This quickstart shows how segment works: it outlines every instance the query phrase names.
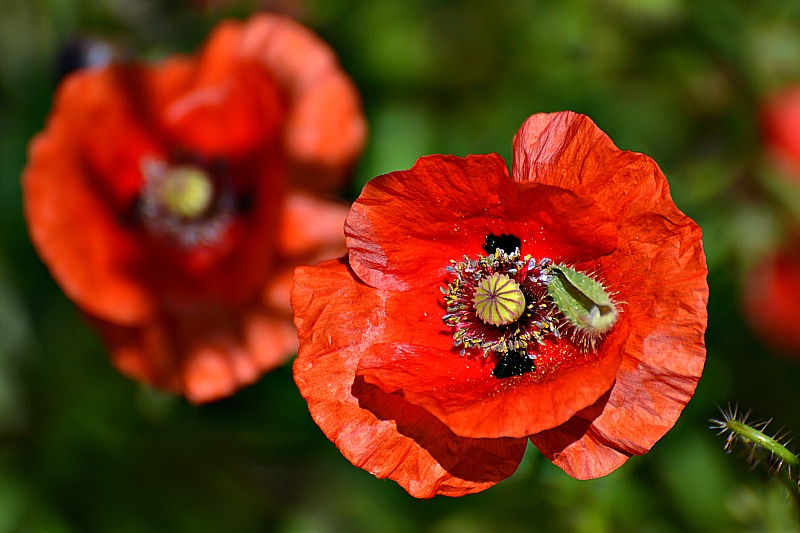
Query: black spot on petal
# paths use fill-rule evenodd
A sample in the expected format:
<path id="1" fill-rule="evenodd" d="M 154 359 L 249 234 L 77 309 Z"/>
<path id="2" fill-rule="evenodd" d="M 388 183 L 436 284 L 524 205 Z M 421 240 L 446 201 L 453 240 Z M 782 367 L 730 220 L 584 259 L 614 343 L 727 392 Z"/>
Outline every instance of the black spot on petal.
<path id="1" fill-rule="evenodd" d="M 486 238 L 483 247 L 487 254 L 494 254 L 498 248 L 504 251 L 508 254 L 512 253 L 521 246 L 521 240 L 513 234 L 507 234 L 495 235 L 491 233 Z"/>
<path id="2" fill-rule="evenodd" d="M 493 370 L 492 375 L 497 378 L 503 378 L 522 375 L 526 373 L 535 371 L 535 367 L 532 360 L 525 351 L 511 351 L 502 356 Z"/>

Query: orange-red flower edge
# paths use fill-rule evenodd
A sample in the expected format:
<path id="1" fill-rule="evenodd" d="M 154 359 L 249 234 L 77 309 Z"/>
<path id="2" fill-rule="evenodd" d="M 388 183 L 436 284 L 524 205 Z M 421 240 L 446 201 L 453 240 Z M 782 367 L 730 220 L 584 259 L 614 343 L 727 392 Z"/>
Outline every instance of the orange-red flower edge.
<path id="1" fill-rule="evenodd" d="M 704 335 L 707 319 L 707 271 L 699 227 L 674 206 L 663 174 L 648 156 L 619 150 L 588 117 L 565 112 L 531 116 L 516 135 L 511 178 L 504 160 L 495 154 L 466 157 L 430 156 L 419 159 L 412 169 L 380 176 L 368 183 L 346 219 L 347 257 L 296 270 L 292 301 L 300 339 L 299 355 L 294 365 L 294 377 L 316 423 L 354 465 L 395 481 L 415 497 L 456 496 L 481 491 L 514 473 L 529 440 L 548 458 L 572 476 L 584 479 L 607 475 L 633 455 L 646 453 L 673 425 L 695 389 L 705 361 Z M 621 309 L 617 322 L 593 349 L 580 350 L 569 336 L 550 336 L 526 349 L 535 355 L 533 370 L 496 378 L 491 367 L 499 362 L 494 351 L 486 357 L 454 345 L 453 329 L 444 323 L 445 306 L 441 290 L 453 278 L 452 262 L 483 256 L 488 236 L 514 235 L 522 253 L 572 266 L 601 280 Z"/>
<path id="2" fill-rule="evenodd" d="M 292 325 L 288 297 L 293 266 L 342 254 L 344 242 L 341 228 L 347 208 L 317 195 L 340 188 L 363 144 L 366 128 L 357 91 L 339 66 L 332 50 L 308 29 L 290 19 L 262 13 L 244 22 L 224 21 L 215 30 L 199 55 L 170 58 L 159 65 L 123 64 L 72 73 L 59 88 L 45 130 L 33 140 L 23 179 L 25 212 L 32 240 L 57 282 L 94 323 L 108 345 L 115 365 L 125 374 L 160 388 L 181 393 L 196 403 L 219 399 L 256 380 L 263 372 L 281 364 L 296 350 L 296 333 Z"/>

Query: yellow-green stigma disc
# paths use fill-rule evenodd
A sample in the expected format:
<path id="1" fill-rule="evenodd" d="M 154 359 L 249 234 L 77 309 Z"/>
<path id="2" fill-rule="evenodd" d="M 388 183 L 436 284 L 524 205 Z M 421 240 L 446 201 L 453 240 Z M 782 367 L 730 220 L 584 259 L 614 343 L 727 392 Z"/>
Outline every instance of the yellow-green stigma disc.
<path id="1" fill-rule="evenodd" d="M 166 173 L 158 189 L 158 195 L 160 202 L 168 212 L 176 216 L 188 219 L 196 218 L 204 214 L 212 203 L 214 194 L 213 185 L 209 176 L 205 171 L 197 167 L 187 165 L 170 168 Z"/>
<path id="2" fill-rule="evenodd" d="M 515 322 L 521 317 L 525 309 L 525 297 L 518 283 L 505 274 L 495 273 L 490 276 L 486 277 L 479 282 L 476 288 L 473 302 L 477 316 L 485 323 L 496 326 L 507 325 Z"/>

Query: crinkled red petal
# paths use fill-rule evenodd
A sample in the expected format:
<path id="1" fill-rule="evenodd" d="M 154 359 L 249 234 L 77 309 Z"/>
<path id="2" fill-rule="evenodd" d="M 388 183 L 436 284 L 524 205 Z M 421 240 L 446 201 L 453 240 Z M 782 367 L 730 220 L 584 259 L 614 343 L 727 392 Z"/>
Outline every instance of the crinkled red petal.
<path id="1" fill-rule="evenodd" d="M 344 259 L 297 269 L 292 299 L 300 340 L 300 351 L 294 366 L 295 379 L 315 421 L 326 435 L 354 465 L 365 469 L 377 477 L 393 479 L 415 497 L 427 498 L 439 494 L 458 496 L 483 490 L 512 474 L 518 466 L 525 448 L 526 439 L 510 438 L 482 439 L 459 437 L 429 412 L 408 402 L 400 395 L 387 393 L 355 376 L 359 358 L 385 327 L 388 292 L 373 289 L 358 282 Z"/>
<path id="2" fill-rule="evenodd" d="M 345 231 L 351 266 L 362 280 L 373 287 L 394 290 L 439 286 L 444 278 L 449 261 L 485 253 L 483 246 L 488 235 L 513 234 L 522 240 L 521 251 L 536 258 L 548 257 L 558 261 L 574 263 L 611 253 L 617 243 L 616 228 L 609 214 L 588 198 L 582 198 L 562 189 L 512 183 L 503 159 L 495 154 L 461 158 L 450 156 L 431 156 L 420 158 L 411 170 L 391 173 L 374 179 L 368 183 L 352 207 L 345 224 Z"/>
<path id="3" fill-rule="evenodd" d="M 454 433 L 467 437 L 522 437 L 558 426 L 578 411 L 591 404 L 612 386 L 621 361 L 627 332 L 625 325 L 615 329 L 595 353 L 582 353 L 566 340 L 532 348 L 531 352 L 537 354 L 536 371 L 517 376 L 499 379 L 491 374 L 497 360 L 497 354 L 485 358 L 481 355 L 460 356 L 459 349 L 453 348 L 450 328 L 443 326 L 441 298 L 427 288 L 389 294 L 383 305 L 387 317 L 391 317 L 376 334 L 368 337 L 370 342 L 359 362 L 356 374 L 388 393 L 400 393 L 408 402 L 421 406 L 444 422 Z"/>
<path id="4" fill-rule="evenodd" d="M 512 180 L 522 183 L 539 183 L 557 186 L 592 199 L 614 217 L 619 227 L 625 227 L 628 217 L 659 208 L 679 213 L 670 196 L 668 183 L 655 162 L 645 154 L 619 150 L 610 139 L 589 117 L 569 112 L 533 115 L 522 126 L 514 138 L 514 155 Z"/>
<path id="5" fill-rule="evenodd" d="M 551 460 L 576 477 L 597 477 L 609 473 L 631 455 L 644 453 L 672 427 L 694 391 L 705 361 L 704 333 L 707 321 L 707 271 L 699 227 L 676 208 L 670 197 L 666 179 L 653 161 L 643 155 L 619 150 L 587 117 L 570 113 L 532 116 L 523 126 L 515 139 L 514 179 L 561 186 L 589 196 L 618 215 L 619 244 L 614 253 L 599 259 L 606 285 L 625 306 L 619 320 L 628 325 L 630 331 L 616 381 L 606 402 L 597 409 L 588 411 L 594 417 L 588 425 L 577 420 L 530 438 Z"/>
<path id="6" fill-rule="evenodd" d="M 542 453 L 572 476 L 579 479 L 591 479 L 613 471 L 626 462 L 632 454 L 609 442 L 604 440 L 604 436 L 597 434 L 592 427 L 592 422 L 601 412 L 608 400 L 609 394 L 605 394 L 593 405 L 577 413 L 567 422 L 555 429 L 532 436 L 531 441 Z"/>

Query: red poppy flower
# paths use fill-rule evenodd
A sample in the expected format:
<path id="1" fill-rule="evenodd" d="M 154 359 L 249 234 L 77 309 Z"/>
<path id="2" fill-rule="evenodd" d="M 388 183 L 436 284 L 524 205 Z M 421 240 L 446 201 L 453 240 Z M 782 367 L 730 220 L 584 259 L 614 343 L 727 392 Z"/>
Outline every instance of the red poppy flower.
<path id="1" fill-rule="evenodd" d="M 296 270 L 292 301 L 300 338 L 299 356 L 294 365 L 294 377 L 316 423 L 352 463 L 378 476 L 395 480 L 414 496 L 461 495 L 482 490 L 509 476 L 517 467 L 529 439 L 544 455 L 575 478 L 592 478 L 610 473 L 633 455 L 643 454 L 672 427 L 694 390 L 705 362 L 704 335 L 707 318 L 707 272 L 699 227 L 676 208 L 670 197 L 667 182 L 655 163 L 644 155 L 619 150 L 587 117 L 566 112 L 530 117 L 515 138 L 512 178 L 499 155 L 423 157 L 409 170 L 382 175 L 368 183 L 346 219 L 348 257 Z"/>
<path id="2" fill-rule="evenodd" d="M 743 297 L 745 315 L 753 330 L 763 341 L 781 351 L 800 356 L 800 251 L 796 246 L 780 248 L 761 260 L 751 271 L 746 278 Z"/>
<path id="3" fill-rule="evenodd" d="M 154 386 L 183 393 L 195 403 L 228 395 L 284 361 L 296 349 L 296 333 L 291 323 L 288 297 L 293 266 L 342 253 L 344 240 L 341 230 L 346 208 L 303 191 L 334 191 L 343 181 L 363 142 L 366 129 L 357 91 L 338 65 L 334 53 L 309 30 L 286 18 L 263 14 L 243 23 L 225 22 L 216 29 L 199 56 L 171 58 L 159 65 L 124 64 L 73 73 L 60 87 L 46 129 L 31 143 L 29 163 L 23 175 L 26 215 L 33 242 L 58 283 L 99 328 L 120 371 Z"/>
<path id="4" fill-rule="evenodd" d="M 767 151 L 775 165 L 782 170 L 784 174 L 800 181 L 800 127 L 800 86 L 790 86 L 775 94 L 766 100 L 761 109 L 761 125 Z"/>

